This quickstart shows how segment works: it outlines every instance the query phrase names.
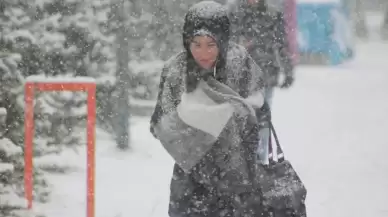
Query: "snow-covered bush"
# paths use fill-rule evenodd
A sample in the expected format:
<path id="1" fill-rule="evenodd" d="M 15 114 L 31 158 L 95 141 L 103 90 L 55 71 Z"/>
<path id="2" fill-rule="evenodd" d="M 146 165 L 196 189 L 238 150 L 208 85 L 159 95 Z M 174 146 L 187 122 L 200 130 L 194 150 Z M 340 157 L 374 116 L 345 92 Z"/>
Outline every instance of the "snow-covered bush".
<path id="1" fill-rule="evenodd" d="M 24 170 L 24 164 L 23 149 L 4 136 L 6 125 L 5 121 L 7 116 L 6 108 L 0 108 L 0 216 L 5 217 L 23 217 L 27 216 L 26 201 L 24 198 L 23 174 Z M 35 200 L 42 202 L 47 201 L 48 192 L 47 189 L 47 184 L 43 178 L 42 180 L 42 175 L 38 169 L 34 169 L 34 191 L 33 193 Z"/>
<path id="2" fill-rule="evenodd" d="M 20 186 L 20 180 L 17 178 L 22 174 L 16 174 L 24 171 L 17 171 L 18 164 L 23 163 L 19 161 L 21 160 L 23 155 L 22 148 L 15 145 L 13 142 L 6 138 L 0 138 L 0 216 L 12 216 L 14 211 L 22 210 L 26 208 L 26 202 L 20 193 Z"/>

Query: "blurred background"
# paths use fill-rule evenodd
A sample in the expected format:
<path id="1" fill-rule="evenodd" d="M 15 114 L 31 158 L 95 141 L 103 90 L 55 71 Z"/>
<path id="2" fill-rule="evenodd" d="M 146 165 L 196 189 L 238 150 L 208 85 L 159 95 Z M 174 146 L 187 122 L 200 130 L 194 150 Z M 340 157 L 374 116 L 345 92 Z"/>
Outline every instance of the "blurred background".
<path id="1" fill-rule="evenodd" d="M 75 92 L 39 92 L 35 94 L 34 184 L 34 209 L 27 211 L 23 184 L 24 160 L 24 85 L 28 76 L 37 76 L 43 79 L 85 77 L 94 78 L 97 84 L 96 189 L 96 217 L 166 217 L 170 181 L 173 162 L 157 141 L 149 133 L 149 116 L 153 109 L 158 89 L 159 78 L 164 61 L 182 49 L 181 32 L 183 17 L 190 6 L 200 0 L 0 0 L 0 216 L 5 217 L 80 217 L 86 214 L 86 94 Z M 388 0 L 284 0 L 289 40 L 295 65 L 295 83 L 289 90 L 276 90 L 273 107 L 274 121 L 287 156 L 295 165 L 309 191 L 307 202 L 309 215 L 317 217 L 388 217 L 388 164 L 385 159 L 388 152 L 388 140 L 385 136 L 388 128 Z M 218 0 L 223 5 L 231 2 Z"/>

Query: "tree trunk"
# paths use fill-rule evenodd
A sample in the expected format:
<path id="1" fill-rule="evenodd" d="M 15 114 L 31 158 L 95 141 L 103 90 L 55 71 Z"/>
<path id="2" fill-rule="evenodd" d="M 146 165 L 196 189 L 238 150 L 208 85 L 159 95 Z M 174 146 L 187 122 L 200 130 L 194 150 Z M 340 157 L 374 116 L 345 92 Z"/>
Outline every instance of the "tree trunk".
<path id="1" fill-rule="evenodd" d="M 117 51 L 117 69 L 116 73 L 117 83 L 117 99 L 116 108 L 117 110 L 114 115 L 114 123 L 116 138 L 116 142 L 119 149 L 124 150 L 129 148 L 130 135 L 129 134 L 129 117 L 130 119 L 129 108 L 130 110 L 129 102 L 130 74 L 128 66 L 129 60 L 129 55 L 128 28 L 126 24 L 127 22 L 127 15 L 126 17 L 128 7 L 126 7 L 126 1 L 122 0 L 116 0 L 112 6 L 114 10 L 117 21 L 118 27 L 116 34 Z"/>

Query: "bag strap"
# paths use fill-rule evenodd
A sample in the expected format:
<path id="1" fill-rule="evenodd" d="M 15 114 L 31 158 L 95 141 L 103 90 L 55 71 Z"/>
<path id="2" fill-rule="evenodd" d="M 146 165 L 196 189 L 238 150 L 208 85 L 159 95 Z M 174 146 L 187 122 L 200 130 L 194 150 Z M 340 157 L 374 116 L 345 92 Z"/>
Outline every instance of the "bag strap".
<path id="1" fill-rule="evenodd" d="M 285 160 L 284 153 L 283 149 L 281 148 L 280 143 L 278 137 L 271 120 L 268 121 L 269 125 L 269 131 L 270 131 L 268 147 L 269 145 L 269 160 L 270 164 L 276 163 L 275 162 L 273 150 L 272 139 L 272 134 L 275 140 L 277 149 L 276 154 L 277 152 L 277 162 L 281 162 Z"/>

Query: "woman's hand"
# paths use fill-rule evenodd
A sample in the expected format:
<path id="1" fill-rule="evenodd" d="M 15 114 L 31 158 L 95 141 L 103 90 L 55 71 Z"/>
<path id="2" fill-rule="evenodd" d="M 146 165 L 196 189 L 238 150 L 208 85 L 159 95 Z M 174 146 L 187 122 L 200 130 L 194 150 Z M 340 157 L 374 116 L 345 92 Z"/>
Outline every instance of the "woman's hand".
<path id="1" fill-rule="evenodd" d="M 265 102 L 261 108 L 254 111 L 256 111 L 256 115 L 258 122 L 261 127 L 267 127 L 269 123 L 271 120 L 271 111 L 269 106 L 268 103 Z"/>

